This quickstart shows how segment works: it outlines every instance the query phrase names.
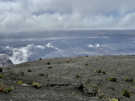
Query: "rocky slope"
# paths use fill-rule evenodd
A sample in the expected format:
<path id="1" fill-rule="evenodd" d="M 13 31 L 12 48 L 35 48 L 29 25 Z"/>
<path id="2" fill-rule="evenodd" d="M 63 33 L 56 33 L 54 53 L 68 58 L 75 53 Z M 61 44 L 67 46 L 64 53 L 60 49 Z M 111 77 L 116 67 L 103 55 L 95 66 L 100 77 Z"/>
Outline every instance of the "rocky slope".
<path id="1" fill-rule="evenodd" d="M 89 57 L 85 56 L 87 57 L 65 58 L 58 58 L 52 59 L 40 60 L 33 62 L 24 63 L 19 65 L 13 66 L 11 66 L 7 68 L 3 68 L 3 72 L 0 73 L 0 101 L 134 101 L 135 97 L 135 56 L 91 56 Z"/>

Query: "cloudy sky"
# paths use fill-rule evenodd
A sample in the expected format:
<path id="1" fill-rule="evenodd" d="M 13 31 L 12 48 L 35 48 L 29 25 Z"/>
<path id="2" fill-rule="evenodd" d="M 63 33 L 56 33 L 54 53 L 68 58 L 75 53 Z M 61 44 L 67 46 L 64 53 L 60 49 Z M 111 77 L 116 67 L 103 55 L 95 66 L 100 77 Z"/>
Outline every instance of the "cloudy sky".
<path id="1" fill-rule="evenodd" d="M 131 29 L 135 28 L 135 1 L 133 0 L 0 0 L 0 32 L 6 32 L 27 31 L 38 31 L 51 30 L 60 29 L 64 30 L 75 29 L 126 29 Z"/>

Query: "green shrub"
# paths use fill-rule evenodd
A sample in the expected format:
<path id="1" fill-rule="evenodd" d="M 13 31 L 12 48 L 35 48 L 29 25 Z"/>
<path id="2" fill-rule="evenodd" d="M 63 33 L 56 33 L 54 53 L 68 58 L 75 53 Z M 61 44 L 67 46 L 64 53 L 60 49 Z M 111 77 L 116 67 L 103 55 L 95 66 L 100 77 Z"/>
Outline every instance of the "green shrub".
<path id="1" fill-rule="evenodd" d="M 98 69 L 100 70 L 96 70 L 95 72 L 101 74 L 106 74 L 106 72 L 102 70 Z"/>
<path id="2" fill-rule="evenodd" d="M 21 80 L 17 81 L 17 83 L 18 85 L 22 85 L 24 83 L 22 82 L 24 81 Z"/>
<path id="3" fill-rule="evenodd" d="M 0 73 L 0 79 L 4 78 L 3 77 L 2 73 L 1 75 Z"/>
<path id="4" fill-rule="evenodd" d="M 0 83 L 0 92 L 4 93 L 8 93 L 12 91 L 13 89 L 14 91 L 14 87 L 13 86 L 9 87 L 6 85 L 2 83 Z"/>
<path id="5" fill-rule="evenodd" d="M 129 98 L 130 96 L 130 92 L 126 90 L 123 90 L 122 93 L 122 95 Z"/>
<path id="6" fill-rule="evenodd" d="M 125 81 L 128 82 L 133 82 L 135 80 L 132 78 L 125 78 Z"/>
<path id="7" fill-rule="evenodd" d="M 109 99 L 109 101 L 120 101 L 120 100 L 116 98 L 113 98 Z"/>
<path id="8" fill-rule="evenodd" d="M 85 66 L 88 66 L 90 64 L 86 63 Z"/>
<path id="9" fill-rule="evenodd" d="M 32 82 L 32 85 L 33 87 L 39 89 L 37 88 L 41 88 L 41 84 L 38 82 Z"/>
<path id="10" fill-rule="evenodd" d="M 74 77 L 79 78 L 81 77 L 80 74 L 78 74 Z"/>
<path id="11" fill-rule="evenodd" d="M 94 72 L 98 73 L 102 73 L 102 70 L 97 70 Z"/>
<path id="12" fill-rule="evenodd" d="M 8 93 L 14 90 L 14 87 L 5 87 L 3 90 L 4 93 Z"/>
<path id="13" fill-rule="evenodd" d="M 117 78 L 111 77 L 107 79 L 112 82 L 117 82 Z"/>
<path id="14" fill-rule="evenodd" d="M 106 72 L 104 71 L 102 71 L 102 74 L 106 74 Z"/>

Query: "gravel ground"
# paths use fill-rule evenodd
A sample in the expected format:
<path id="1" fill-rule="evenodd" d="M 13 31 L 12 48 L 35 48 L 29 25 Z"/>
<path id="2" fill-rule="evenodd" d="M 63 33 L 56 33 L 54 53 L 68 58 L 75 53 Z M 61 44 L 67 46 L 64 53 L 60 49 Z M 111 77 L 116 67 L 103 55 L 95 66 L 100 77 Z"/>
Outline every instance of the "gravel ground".
<path id="1" fill-rule="evenodd" d="M 66 58 L 56 58 L 52 59 L 38 60 L 33 62 L 29 62 L 13 66 L 7 67 L 1 67 L 3 72 L 0 73 L 0 101 L 134 101 L 135 97 L 135 56 L 82 56 L 84 57 Z M 5 91 L 6 88 L 11 89 Z M 33 84 L 36 83 L 35 85 Z"/>

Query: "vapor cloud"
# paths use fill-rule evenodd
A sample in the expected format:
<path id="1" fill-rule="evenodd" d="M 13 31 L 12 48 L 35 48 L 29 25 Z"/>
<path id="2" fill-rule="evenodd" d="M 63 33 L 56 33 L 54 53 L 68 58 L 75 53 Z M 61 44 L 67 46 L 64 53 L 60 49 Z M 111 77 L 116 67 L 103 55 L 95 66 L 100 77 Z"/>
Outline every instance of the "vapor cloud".
<path id="1" fill-rule="evenodd" d="M 8 32 L 29 31 L 40 31 L 56 29 L 67 29 L 65 30 L 72 29 L 107 29 L 105 28 L 110 29 L 114 28 L 121 29 L 127 29 L 131 28 L 131 29 L 135 27 L 135 5 L 134 7 L 135 1 L 133 0 L 115 0 L 117 1 L 111 0 L 0 0 L 0 32 Z"/>

